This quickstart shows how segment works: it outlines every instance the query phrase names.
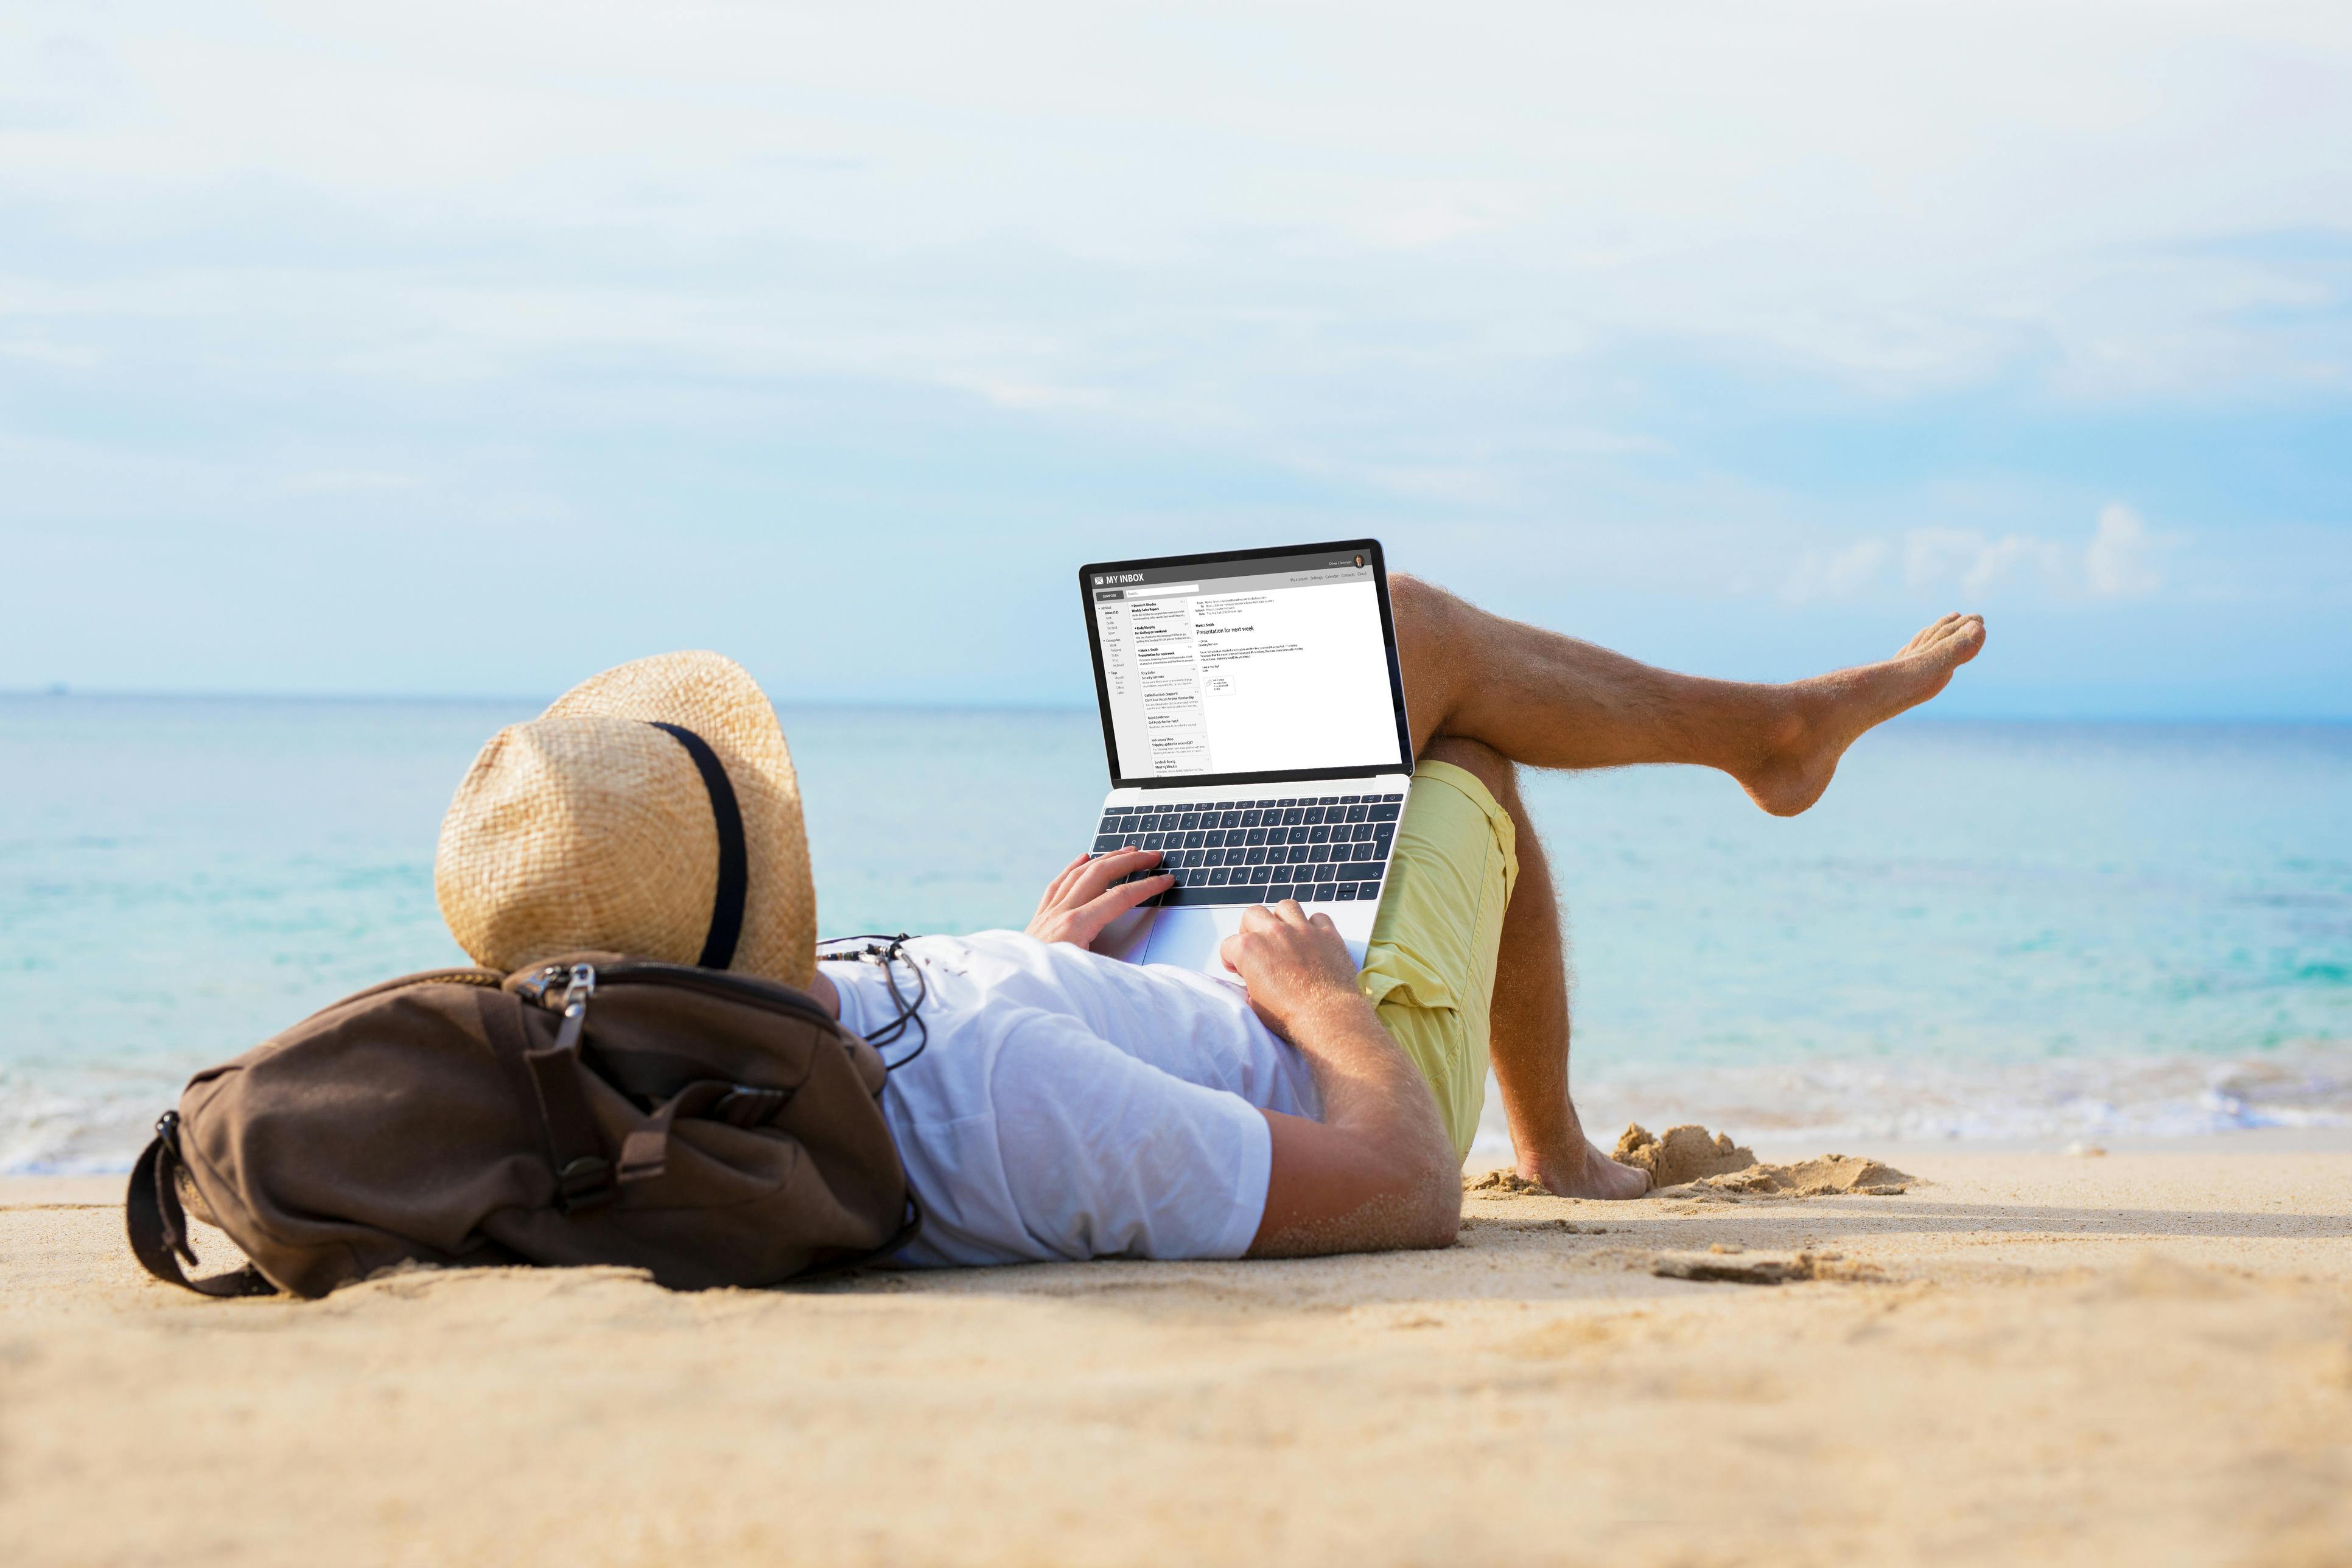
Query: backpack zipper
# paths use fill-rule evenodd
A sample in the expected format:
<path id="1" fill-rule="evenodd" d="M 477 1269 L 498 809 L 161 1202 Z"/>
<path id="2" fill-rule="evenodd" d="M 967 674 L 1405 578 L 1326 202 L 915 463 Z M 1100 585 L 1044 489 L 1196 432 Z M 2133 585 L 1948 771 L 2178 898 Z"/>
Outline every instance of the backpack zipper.
<path id="1" fill-rule="evenodd" d="M 820 1007 L 774 984 L 751 977 L 650 960 L 632 960 L 604 966 L 548 964 L 515 990 L 543 1008 L 569 1013 L 575 992 L 583 1007 L 599 984 L 650 984 L 698 992 L 724 999 L 751 1003 L 770 1011 L 787 1014 L 837 1029 L 838 1022 Z"/>

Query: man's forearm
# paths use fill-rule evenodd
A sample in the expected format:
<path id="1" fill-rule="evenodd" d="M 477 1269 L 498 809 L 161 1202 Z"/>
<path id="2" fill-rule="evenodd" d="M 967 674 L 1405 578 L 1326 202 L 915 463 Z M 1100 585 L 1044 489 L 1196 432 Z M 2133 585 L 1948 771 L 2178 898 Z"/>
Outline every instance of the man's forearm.
<path id="1" fill-rule="evenodd" d="M 1350 996 L 1295 1026 L 1293 1042 L 1307 1058 L 1322 1099 L 1324 1125 L 1359 1134 L 1395 1139 L 1404 1145 L 1441 1150 L 1449 1160 L 1452 1152 L 1426 1081 L 1360 997 Z"/>
<path id="2" fill-rule="evenodd" d="M 1346 1003 L 1293 1021 L 1291 1036 L 1314 1072 L 1324 1104 L 1319 1123 L 1266 1112 L 1276 1142 L 1265 1213 L 1251 1255 L 1283 1256 L 1451 1244 L 1459 1223 L 1458 1164 L 1426 1083 L 1361 999 L 1349 995 Z"/>

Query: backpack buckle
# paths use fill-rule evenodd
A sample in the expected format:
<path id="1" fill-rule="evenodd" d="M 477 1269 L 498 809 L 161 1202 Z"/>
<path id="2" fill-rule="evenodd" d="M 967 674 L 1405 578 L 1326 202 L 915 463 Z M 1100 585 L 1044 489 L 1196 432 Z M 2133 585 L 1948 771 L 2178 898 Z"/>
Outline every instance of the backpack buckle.
<path id="1" fill-rule="evenodd" d="M 567 1215 L 604 1206 L 614 1200 L 618 1185 L 610 1162 L 601 1156 L 590 1155 L 573 1159 L 558 1171 L 554 1206 Z"/>

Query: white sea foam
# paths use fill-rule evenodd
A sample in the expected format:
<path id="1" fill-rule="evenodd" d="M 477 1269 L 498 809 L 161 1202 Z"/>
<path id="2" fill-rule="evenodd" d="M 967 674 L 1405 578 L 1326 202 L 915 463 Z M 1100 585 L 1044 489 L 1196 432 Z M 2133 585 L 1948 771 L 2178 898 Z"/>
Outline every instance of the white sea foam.
<path id="1" fill-rule="evenodd" d="M 2307 1042 L 2253 1058 L 2221 1059 L 2184 1056 L 2003 1064 L 1969 1069 L 1831 1060 L 1735 1069 L 1710 1068 L 1596 1076 L 1578 1090 L 1587 1126 L 1603 1143 L 1628 1121 L 1659 1127 L 1695 1121 L 1751 1141 L 1836 1142 L 1957 1141 L 2047 1142 L 2178 1138 L 2259 1128 L 2352 1127 L 2352 1045 Z M 0 1174 L 89 1174 L 127 1171 L 158 1113 L 177 1097 L 175 1082 L 132 1080 L 77 1093 L 27 1084 L 21 1076 L 0 1073 Z M 1473 1159 L 1507 1159 L 1512 1152 L 1492 1081 Z"/>
<path id="2" fill-rule="evenodd" d="M 2352 1127 L 2352 1044 L 2312 1041 L 2252 1057 L 2223 1058 L 2187 1055 L 2014 1062 L 1964 1068 L 1911 1062 L 1824 1060 L 1741 1068 L 1709 1068 L 1594 1074 L 1577 1092 L 1588 1129 L 1601 1142 L 1631 1120 L 1655 1128 L 1689 1121 L 1771 1142 L 2050 1142 L 2179 1138 L 2260 1128 Z M 1492 1081 L 1474 1158 L 1507 1158 L 1511 1149 Z"/>

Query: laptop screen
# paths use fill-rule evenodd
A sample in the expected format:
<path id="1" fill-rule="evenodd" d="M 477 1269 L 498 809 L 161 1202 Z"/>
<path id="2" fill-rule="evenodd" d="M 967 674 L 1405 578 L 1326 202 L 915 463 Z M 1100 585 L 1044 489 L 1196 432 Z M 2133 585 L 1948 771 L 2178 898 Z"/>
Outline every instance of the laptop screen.
<path id="1" fill-rule="evenodd" d="M 1306 777 L 1360 776 L 1410 768 L 1409 743 L 1381 554 L 1376 541 L 1088 565 L 1080 572 L 1112 777 L 1119 787 L 1161 781 L 1249 783 Z"/>

